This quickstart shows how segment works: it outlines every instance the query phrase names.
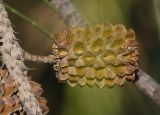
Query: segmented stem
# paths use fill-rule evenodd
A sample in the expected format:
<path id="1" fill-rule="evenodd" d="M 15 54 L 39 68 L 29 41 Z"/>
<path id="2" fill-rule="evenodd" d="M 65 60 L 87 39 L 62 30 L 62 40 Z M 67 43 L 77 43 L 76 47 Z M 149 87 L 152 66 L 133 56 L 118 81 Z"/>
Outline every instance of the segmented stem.
<path id="1" fill-rule="evenodd" d="M 20 99 L 24 109 L 28 115 L 42 115 L 42 113 L 40 109 L 37 101 L 34 95 L 28 80 L 27 79 L 26 71 L 25 66 L 23 62 L 24 58 L 23 57 L 23 53 L 21 48 L 17 42 L 16 40 L 17 40 L 13 32 L 14 32 L 11 26 L 11 22 L 10 21 L 3 5 L 1 1 L 0 4 L 0 35 L 1 39 L 0 42 L 4 44 L 0 47 L 0 51 L 2 55 L 2 60 L 3 62 L 6 66 L 10 74 L 16 82 L 16 84 L 19 84 L 19 90 L 18 95 Z"/>
<path id="2" fill-rule="evenodd" d="M 56 59 L 59 58 L 53 55 L 44 56 L 38 55 L 34 55 L 29 53 L 25 51 L 24 52 L 24 59 L 27 60 L 37 62 L 50 63 L 56 63 L 57 62 Z"/>
<path id="3" fill-rule="evenodd" d="M 136 86 L 148 96 L 156 102 L 154 103 L 157 103 L 160 107 L 160 86 L 153 78 L 143 71 L 144 70 L 139 69 L 139 71 L 137 73 L 138 77 L 137 75 L 138 78 L 137 81 L 135 81 Z"/>
<path id="4" fill-rule="evenodd" d="M 72 27 L 79 25 L 81 26 L 86 24 L 86 20 L 83 19 L 78 11 L 74 5 L 70 0 L 51 0 L 51 3 L 54 4 L 55 7 L 58 11 L 60 16 L 65 22 L 67 24 L 70 26 L 74 26 Z"/>

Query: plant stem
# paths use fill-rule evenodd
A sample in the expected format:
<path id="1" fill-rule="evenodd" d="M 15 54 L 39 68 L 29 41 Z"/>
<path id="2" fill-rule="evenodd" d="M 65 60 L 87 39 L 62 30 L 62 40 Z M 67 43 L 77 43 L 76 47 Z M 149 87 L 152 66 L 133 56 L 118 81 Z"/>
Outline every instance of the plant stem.
<path id="1" fill-rule="evenodd" d="M 18 96 L 23 106 L 24 111 L 28 114 L 26 115 L 42 115 L 42 113 L 38 102 L 37 101 L 32 89 L 27 78 L 27 70 L 23 62 L 24 58 L 23 57 L 23 53 L 21 48 L 17 41 L 16 41 L 17 39 L 14 34 L 13 28 L 11 27 L 11 23 L 10 21 L 3 5 L 0 0 L 0 39 L 1 37 L 0 42 L 2 43 L 2 47 L 1 45 L 0 50 L 2 57 L 3 64 L 5 64 L 10 74 L 16 83 L 18 87 Z"/>
<path id="2" fill-rule="evenodd" d="M 32 61 L 37 62 L 50 63 L 56 63 L 58 58 L 57 56 L 53 55 L 44 56 L 40 55 L 34 55 L 29 53 L 25 51 L 23 51 L 23 54 L 24 60 Z"/>
<path id="3" fill-rule="evenodd" d="M 138 78 L 136 82 L 135 80 L 135 84 L 138 88 L 139 89 L 142 91 L 153 100 L 154 100 L 154 102 L 158 104 L 160 107 L 160 86 L 151 76 L 146 73 L 141 69 L 139 69 L 138 73 L 137 71 L 137 76 Z"/>
<path id="4" fill-rule="evenodd" d="M 49 4 L 48 2 L 48 4 L 54 5 L 56 9 L 56 10 L 61 18 L 68 26 L 73 26 L 71 27 L 78 26 L 85 26 L 83 25 L 87 24 L 86 20 L 84 20 L 79 12 L 74 5 L 70 0 L 51 0 Z"/>

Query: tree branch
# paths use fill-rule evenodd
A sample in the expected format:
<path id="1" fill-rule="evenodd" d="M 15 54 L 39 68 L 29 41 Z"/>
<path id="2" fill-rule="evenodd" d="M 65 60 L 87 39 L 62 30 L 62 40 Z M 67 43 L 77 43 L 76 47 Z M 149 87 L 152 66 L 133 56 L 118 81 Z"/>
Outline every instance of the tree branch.
<path id="1" fill-rule="evenodd" d="M 72 0 L 51 0 L 51 4 L 53 4 L 57 9 L 61 18 L 65 21 L 67 25 L 72 26 L 81 25 L 85 25 L 86 23 L 84 19 L 82 18 L 74 5 L 71 1 Z M 156 103 L 160 106 L 160 85 L 150 76 L 144 72 L 140 69 L 139 69 L 138 73 L 137 71 L 138 79 L 139 80 L 135 81 L 136 86 L 144 93 L 152 99 Z"/>
<path id="2" fill-rule="evenodd" d="M 60 16 L 65 22 L 67 24 L 70 26 L 75 26 L 79 25 L 82 26 L 86 24 L 86 20 L 83 19 L 78 11 L 74 5 L 70 0 L 51 0 L 50 2 L 55 5 L 55 7 L 58 11 Z"/>
<path id="3" fill-rule="evenodd" d="M 19 90 L 18 95 L 20 99 L 23 106 L 23 108 L 27 114 L 28 115 L 42 115 L 42 113 L 40 109 L 37 101 L 34 95 L 30 85 L 27 79 L 26 69 L 24 64 L 23 61 L 24 60 L 21 47 L 19 45 L 16 40 L 17 40 L 15 36 L 14 35 L 10 20 L 8 18 L 7 12 L 6 12 L 4 7 L 1 1 L 0 2 L 0 39 L 1 37 L 0 41 L 2 44 L 1 48 L 0 46 L 0 51 L 2 55 L 2 60 L 3 62 L 6 66 L 10 74 L 19 86 Z"/>
<path id="4" fill-rule="evenodd" d="M 135 82 L 136 86 L 148 96 L 156 102 L 154 103 L 157 103 L 160 107 L 160 85 L 150 76 L 143 71 L 144 70 L 139 69 L 139 71 L 137 73 L 137 80 Z"/>

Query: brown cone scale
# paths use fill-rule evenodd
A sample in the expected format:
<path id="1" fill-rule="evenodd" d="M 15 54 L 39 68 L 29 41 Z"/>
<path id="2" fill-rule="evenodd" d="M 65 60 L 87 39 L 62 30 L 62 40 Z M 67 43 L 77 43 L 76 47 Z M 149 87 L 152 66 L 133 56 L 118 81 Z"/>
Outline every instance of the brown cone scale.
<path id="1" fill-rule="evenodd" d="M 99 24 L 91 26 L 70 28 L 63 32 L 56 35 L 54 41 L 57 47 L 53 49 L 54 55 L 58 56 L 57 63 L 53 66 L 57 72 L 57 77 L 61 82 L 65 81 L 71 86 L 75 86 L 77 83 L 81 86 L 86 86 L 84 85 L 92 86 L 96 85 L 101 88 L 105 86 L 112 87 L 116 84 L 121 86 L 128 80 L 132 81 L 135 77 L 135 73 L 138 68 L 138 58 L 139 54 L 138 49 L 138 44 L 135 40 L 135 32 L 131 29 L 127 30 L 123 25 L 119 24 L 114 26 L 107 22 L 108 23 Z"/>
<path id="2" fill-rule="evenodd" d="M 23 110 L 23 107 L 20 100 L 17 95 L 18 91 L 18 84 L 13 80 L 12 76 L 10 76 L 7 70 L 2 70 L 4 69 L 0 68 L 0 115 L 26 115 L 26 111 Z M 48 108 L 46 105 L 47 103 L 46 99 L 42 97 L 41 96 L 43 92 L 43 89 L 42 89 L 40 84 L 36 82 L 29 80 L 31 86 L 34 94 L 36 96 L 37 100 L 39 103 L 41 110 L 43 114 L 44 115 L 46 115 L 47 114 L 49 109 Z"/>

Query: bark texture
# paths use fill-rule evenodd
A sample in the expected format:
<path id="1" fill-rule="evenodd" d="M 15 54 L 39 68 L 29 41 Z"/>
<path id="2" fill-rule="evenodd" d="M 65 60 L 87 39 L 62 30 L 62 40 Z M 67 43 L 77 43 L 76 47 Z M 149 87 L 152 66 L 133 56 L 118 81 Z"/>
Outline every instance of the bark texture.
<path id="1" fill-rule="evenodd" d="M 29 115 L 42 115 L 42 113 L 39 106 L 34 94 L 32 90 L 28 80 L 27 79 L 27 71 L 25 66 L 23 62 L 24 58 L 23 57 L 23 51 L 18 43 L 16 38 L 14 34 L 14 30 L 12 29 L 10 19 L 9 21 L 7 13 L 1 1 L 0 3 L 0 39 L 1 37 L 0 42 L 2 43 L 2 47 L 1 45 L 0 50 L 2 57 L 3 64 L 5 64 L 10 74 L 13 78 L 15 80 L 16 84 L 19 84 L 18 90 L 19 90 L 18 96 L 20 99 L 24 109 L 27 113 Z"/>

